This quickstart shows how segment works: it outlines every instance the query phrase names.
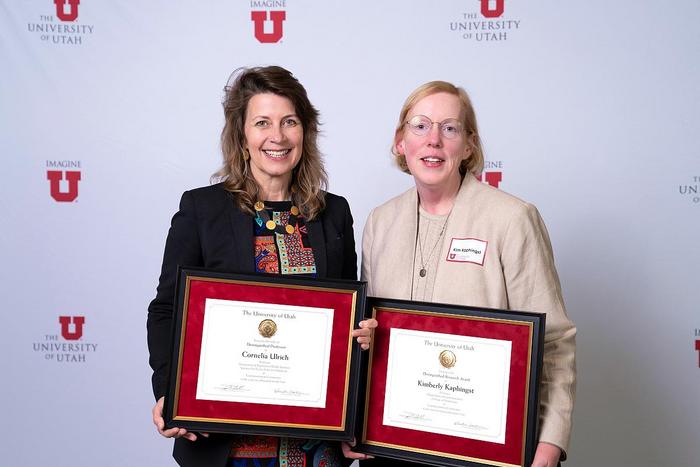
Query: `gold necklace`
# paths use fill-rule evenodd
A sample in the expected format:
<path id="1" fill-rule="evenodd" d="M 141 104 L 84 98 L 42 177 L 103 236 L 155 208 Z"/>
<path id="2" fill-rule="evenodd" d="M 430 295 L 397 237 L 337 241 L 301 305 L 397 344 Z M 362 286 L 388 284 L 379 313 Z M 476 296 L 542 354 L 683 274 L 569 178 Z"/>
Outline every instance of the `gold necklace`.
<path id="1" fill-rule="evenodd" d="M 271 219 L 269 214 L 263 201 L 257 201 L 254 205 L 257 217 L 263 224 L 263 221 L 268 230 L 281 234 L 293 234 L 298 223 L 298 216 L 300 212 L 298 208 L 294 205 L 291 206 L 290 211 L 290 216 L 286 225 L 278 225 L 275 221 Z"/>
<path id="2" fill-rule="evenodd" d="M 420 277 L 424 277 L 427 275 L 426 264 L 429 263 L 432 256 L 441 240 L 446 228 L 446 225 L 449 219 L 451 212 L 447 215 L 436 241 L 429 253 L 428 257 L 424 262 L 423 257 L 423 252 L 422 243 L 419 232 L 420 228 L 420 214 L 418 208 L 417 217 L 417 233 L 416 233 L 420 256 L 421 266 L 419 273 Z M 427 237 L 427 231 L 426 233 L 426 239 Z"/>

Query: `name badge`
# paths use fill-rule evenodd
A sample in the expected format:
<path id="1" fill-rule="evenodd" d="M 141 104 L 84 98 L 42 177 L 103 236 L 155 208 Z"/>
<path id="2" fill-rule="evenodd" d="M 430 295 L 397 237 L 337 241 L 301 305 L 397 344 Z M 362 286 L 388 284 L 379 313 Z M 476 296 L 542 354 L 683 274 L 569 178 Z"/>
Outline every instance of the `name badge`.
<path id="1" fill-rule="evenodd" d="M 466 262 L 478 264 L 483 266 L 488 242 L 483 240 L 472 238 L 452 238 L 449 251 L 446 260 L 452 262 Z"/>

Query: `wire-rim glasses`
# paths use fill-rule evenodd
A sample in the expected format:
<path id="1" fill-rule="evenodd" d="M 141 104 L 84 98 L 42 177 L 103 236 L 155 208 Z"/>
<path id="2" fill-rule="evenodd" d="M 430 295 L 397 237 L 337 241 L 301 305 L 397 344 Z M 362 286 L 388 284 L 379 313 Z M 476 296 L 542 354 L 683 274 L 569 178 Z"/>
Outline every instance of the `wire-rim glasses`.
<path id="1" fill-rule="evenodd" d="M 454 139 L 462 132 L 463 128 L 462 123 L 457 119 L 453 118 L 449 118 L 439 122 L 435 122 L 423 115 L 416 115 L 405 121 L 405 124 L 412 133 L 418 136 L 426 136 L 431 130 L 433 125 L 437 124 L 439 128 L 441 135 L 447 139 Z"/>

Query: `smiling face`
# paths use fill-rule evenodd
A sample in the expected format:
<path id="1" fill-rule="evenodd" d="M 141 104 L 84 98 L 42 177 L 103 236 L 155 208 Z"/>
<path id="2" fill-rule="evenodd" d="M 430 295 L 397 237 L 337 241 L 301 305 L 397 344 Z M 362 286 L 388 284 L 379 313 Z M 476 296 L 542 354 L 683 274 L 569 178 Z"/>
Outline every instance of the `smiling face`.
<path id="1" fill-rule="evenodd" d="M 250 165 L 253 176 L 258 184 L 264 189 L 269 186 L 282 184 L 288 186 L 292 175 L 292 171 L 301 159 L 303 140 L 303 127 L 292 103 L 289 99 L 272 93 L 261 93 L 253 96 L 248 102 L 244 126 L 245 140 L 245 147 L 250 155 Z"/>
<path id="2" fill-rule="evenodd" d="M 395 139 L 395 149 L 397 153 L 405 155 L 406 163 L 418 187 L 437 189 L 458 186 L 461 178 L 459 171 L 460 163 L 469 157 L 471 151 L 467 142 L 467 134 L 462 130 L 452 139 L 445 138 L 440 130 L 440 125 L 434 123 L 425 136 L 418 136 L 409 130 L 408 125 L 404 125 L 397 133 Z M 461 103 L 458 96 L 444 92 L 439 92 L 420 99 L 409 111 L 405 120 L 409 120 L 418 115 L 426 116 L 433 122 L 442 122 L 449 119 L 463 120 Z"/>

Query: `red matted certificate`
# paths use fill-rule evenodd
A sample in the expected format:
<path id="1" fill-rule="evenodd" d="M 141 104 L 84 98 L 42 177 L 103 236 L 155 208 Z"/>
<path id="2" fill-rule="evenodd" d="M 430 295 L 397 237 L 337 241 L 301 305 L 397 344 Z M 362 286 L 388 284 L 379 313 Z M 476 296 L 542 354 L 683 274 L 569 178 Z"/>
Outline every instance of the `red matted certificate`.
<path id="1" fill-rule="evenodd" d="M 191 431 L 256 434 L 351 441 L 354 432 L 357 407 L 360 365 L 360 349 L 352 337 L 352 331 L 363 317 L 365 306 L 365 284 L 357 281 L 324 280 L 264 275 L 231 274 L 193 269 L 181 269 L 178 279 L 178 303 L 173 334 L 172 362 L 164 413 L 166 426 L 186 428 Z"/>
<path id="2" fill-rule="evenodd" d="M 537 425 L 537 390 L 542 359 L 544 328 L 544 315 L 540 314 L 405 301 L 369 298 L 368 302 L 372 317 L 379 321 L 371 346 L 366 384 L 360 390 L 364 393 L 365 410 L 357 430 L 358 451 L 379 456 L 445 466 L 497 466 L 502 467 L 529 466 L 534 454 Z"/>
<path id="3" fill-rule="evenodd" d="M 282 404 L 290 406 L 325 408 L 330 356 L 330 344 L 334 310 L 330 308 L 307 307 L 278 304 L 267 304 L 245 301 L 206 299 L 196 398 L 202 400 L 240 402 L 259 404 Z M 314 339 L 298 338 L 305 335 L 314 335 Z M 230 358 L 220 358 L 224 354 Z"/>

